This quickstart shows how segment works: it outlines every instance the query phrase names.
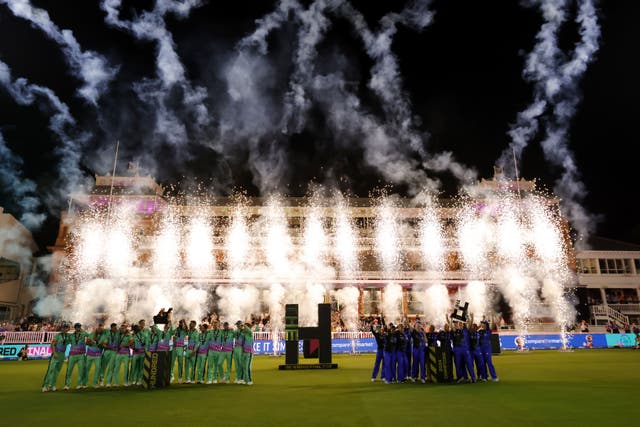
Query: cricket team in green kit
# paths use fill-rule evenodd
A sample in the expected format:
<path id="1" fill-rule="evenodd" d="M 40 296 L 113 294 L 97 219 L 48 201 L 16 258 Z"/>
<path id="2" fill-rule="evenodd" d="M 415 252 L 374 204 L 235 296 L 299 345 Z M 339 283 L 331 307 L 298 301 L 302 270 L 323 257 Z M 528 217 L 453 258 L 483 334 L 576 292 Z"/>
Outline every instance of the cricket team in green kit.
<path id="1" fill-rule="evenodd" d="M 196 329 L 196 321 L 190 321 L 188 328 L 182 319 L 177 329 L 173 328 L 170 316 L 167 324 L 147 328 L 144 319 L 130 329 L 126 322 L 119 326 L 113 322 L 107 330 L 101 323 L 91 332 L 84 331 L 81 324 L 76 323 L 71 333 L 68 324 L 63 324 L 62 329 L 51 342 L 52 353 L 42 385 L 42 392 L 56 391 L 56 384 L 67 354 L 68 359 L 64 382 L 64 390 L 68 390 L 71 385 L 72 376 L 77 367 L 77 389 L 86 388 L 89 383 L 93 387 L 119 387 L 121 379 L 123 387 L 142 384 L 146 352 L 171 351 L 171 381 L 176 381 L 174 374 L 177 365 L 177 382 L 205 384 L 230 383 L 232 367 L 235 372 L 235 384 L 252 385 L 253 335 L 250 325 L 238 320 L 233 331 L 225 321 L 221 329 L 216 321 L 210 326 L 204 322 Z"/>

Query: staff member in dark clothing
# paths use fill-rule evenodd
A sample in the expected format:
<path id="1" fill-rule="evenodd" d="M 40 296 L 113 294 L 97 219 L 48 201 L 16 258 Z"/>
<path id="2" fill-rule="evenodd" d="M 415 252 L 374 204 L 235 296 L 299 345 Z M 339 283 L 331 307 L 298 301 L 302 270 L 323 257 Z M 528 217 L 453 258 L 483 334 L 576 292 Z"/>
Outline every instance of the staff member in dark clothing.
<path id="1" fill-rule="evenodd" d="M 386 378 L 385 374 L 384 355 L 384 332 L 378 324 L 374 328 L 373 324 L 371 327 L 371 331 L 375 338 L 377 347 L 376 354 L 376 358 L 374 364 L 371 380 L 373 382 L 377 377 L 379 371 L 381 371 L 380 374 L 382 381 Z"/>

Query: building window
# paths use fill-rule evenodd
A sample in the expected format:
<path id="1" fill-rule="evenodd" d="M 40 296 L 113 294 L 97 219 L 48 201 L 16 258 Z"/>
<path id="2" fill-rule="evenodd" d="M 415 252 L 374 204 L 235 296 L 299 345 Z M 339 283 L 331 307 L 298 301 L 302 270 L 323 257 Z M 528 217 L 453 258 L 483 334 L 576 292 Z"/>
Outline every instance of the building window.
<path id="1" fill-rule="evenodd" d="M 597 274 L 597 270 L 596 259 L 577 259 L 577 263 L 578 271 L 579 274 Z"/>
<path id="2" fill-rule="evenodd" d="M 9 319 L 10 313 L 10 307 L 4 306 L 0 306 L 0 321 L 6 321 L 11 319 Z"/>
<path id="3" fill-rule="evenodd" d="M 407 292 L 408 314 L 416 314 L 420 315 L 424 312 L 423 305 L 422 301 L 418 298 L 417 293 L 419 292 L 411 291 Z"/>
<path id="4" fill-rule="evenodd" d="M 20 266 L 17 262 L 4 258 L 0 258 L 0 283 L 11 281 L 18 280 L 20 276 Z"/>
<path id="5" fill-rule="evenodd" d="M 601 274 L 630 274 L 630 268 L 628 271 L 628 265 L 624 259 L 600 259 L 599 263 Z"/>
<path id="6" fill-rule="evenodd" d="M 381 290 L 376 288 L 372 288 L 368 289 L 363 289 L 363 312 L 366 314 L 380 314 L 379 308 L 381 301 Z"/>

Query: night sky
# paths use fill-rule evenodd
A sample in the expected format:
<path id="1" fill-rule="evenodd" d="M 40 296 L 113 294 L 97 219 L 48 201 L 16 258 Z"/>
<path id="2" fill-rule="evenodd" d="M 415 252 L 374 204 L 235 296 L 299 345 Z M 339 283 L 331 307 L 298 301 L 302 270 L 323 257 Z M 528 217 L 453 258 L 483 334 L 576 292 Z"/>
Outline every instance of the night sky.
<path id="1" fill-rule="evenodd" d="M 373 129 L 388 128 L 394 142 L 384 155 L 414 166 L 416 175 L 439 180 L 443 194 L 452 195 L 461 182 L 448 171 L 437 172 L 421 163 L 432 154 L 450 151 L 456 162 L 477 172 L 477 178 L 491 178 L 496 161 L 510 144 L 509 128 L 534 98 L 534 84 L 523 77 L 523 67 L 544 21 L 536 2 L 456 0 L 426 2 L 434 20 L 422 28 L 397 22 L 390 49 L 398 67 L 399 98 L 409 111 L 396 115 L 368 84 L 377 61 L 368 53 L 350 21 L 329 7 L 321 40 L 316 44 L 310 70 L 300 66 L 299 31 L 305 21 L 293 12 L 265 37 L 266 51 L 241 43 L 279 3 L 256 1 L 203 1 L 181 19 L 170 11 L 152 22 L 169 38 L 185 73 L 169 84 L 158 74 L 158 40 L 107 22 L 101 3 L 79 0 L 30 2 L 33 7 L 46 10 L 58 30 L 70 29 L 82 52 L 95 52 L 113 74 L 99 90 L 94 103 L 78 94 L 83 82 L 55 40 L 23 18 L 16 17 L 4 0 L 0 2 L 0 60 L 9 68 L 13 85 L 20 78 L 49 89 L 65 104 L 74 122 L 65 122 L 61 136 L 51 129 L 51 118 L 56 112 L 49 99 L 39 95 L 31 102 L 17 102 L 14 94 L 0 83 L 0 133 L 14 160 L 0 159 L 18 181 L 35 183 L 34 189 L 21 193 L 11 189 L 17 184 L 0 173 L 0 206 L 19 217 L 29 210 L 47 215 L 43 224 L 34 231 L 41 249 L 53 243 L 57 229 L 57 213 L 66 203 L 60 189 L 74 189 L 93 174 L 109 172 L 117 139 L 120 143 L 119 172 L 126 172 L 127 162 L 135 162 L 161 182 L 188 190 L 199 184 L 209 194 L 227 195 L 235 188 L 244 188 L 251 196 L 275 192 L 302 196 L 312 181 L 363 196 L 380 186 L 389 185 L 393 192 L 411 195 L 414 183 L 385 158 L 378 158 Z M 640 38 L 640 1 L 598 1 L 599 48 L 584 73 L 575 83 L 575 94 L 580 100 L 568 122 L 567 144 L 587 193 L 577 199 L 597 224 L 596 235 L 640 244 L 640 221 L 635 209 L 637 157 L 637 101 L 640 97 L 638 42 Z M 541 129 L 532 136 L 518 164 L 520 175 L 553 190 L 563 168 L 547 160 L 540 146 L 545 134 Z M 412 8 L 413 2 L 349 1 L 372 31 L 379 31 L 382 16 Z M 569 53 L 579 41 L 575 4 L 569 1 L 568 16 L 558 35 L 559 49 Z M 157 9 L 156 1 L 123 1 L 116 19 L 131 24 Z M 307 90 L 304 114 L 287 115 L 287 96 L 296 80 Z M 398 131 L 397 117 L 410 118 L 408 133 Z M 408 145 L 407 134 L 419 137 L 419 149 Z M 300 10 L 310 10 L 319 2 L 300 1 Z M 158 110 L 171 126 L 158 129 Z M 39 200 L 25 208 L 25 194 Z M 344 108 L 346 113 L 334 114 L 337 108 Z M 351 116 L 361 121 L 355 127 Z"/>

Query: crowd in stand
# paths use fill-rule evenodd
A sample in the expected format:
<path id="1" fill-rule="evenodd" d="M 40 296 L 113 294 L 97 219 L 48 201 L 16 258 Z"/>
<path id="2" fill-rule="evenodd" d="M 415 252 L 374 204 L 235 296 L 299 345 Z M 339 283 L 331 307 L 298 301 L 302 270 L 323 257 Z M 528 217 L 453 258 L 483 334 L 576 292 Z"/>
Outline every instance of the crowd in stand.
<path id="1" fill-rule="evenodd" d="M 211 324 L 203 322 L 199 325 L 193 320 L 187 324 L 185 320 L 180 320 L 177 326 L 173 324 L 171 310 L 165 313 L 163 309 L 155 318 L 151 328 L 147 328 L 145 319 L 133 325 L 112 323 L 107 330 L 101 322 L 90 332 L 84 330 L 79 322 L 75 324 L 71 333 L 69 324 L 64 323 L 51 343 L 52 353 L 42 387 L 43 392 L 56 391 L 56 383 L 65 362 L 65 354 L 69 346 L 64 385 L 64 390 L 70 389 L 73 372 L 77 370 L 77 389 L 86 388 L 89 384 L 94 388 L 142 385 L 144 360 L 147 353 L 164 351 L 171 352 L 170 368 L 172 381 L 204 384 L 229 383 L 233 369 L 235 373 L 234 383 L 252 385 L 253 334 L 251 323 L 235 322 L 235 329 L 230 328 L 228 322 L 220 323 L 214 319 Z M 88 380 L 93 372 L 92 381 Z"/>
<path id="2" fill-rule="evenodd" d="M 437 381 L 430 366 L 434 360 L 430 355 L 435 356 L 436 348 L 445 358 L 452 354 L 456 373 L 456 383 L 471 383 L 488 381 L 490 375 L 494 383 L 499 380 L 492 362 L 491 329 L 488 321 L 484 318 L 479 324 L 473 323 L 473 318 L 453 322 L 447 315 L 447 322 L 442 330 L 437 331 L 434 325 L 425 326 L 418 320 L 411 325 L 407 323 L 385 325 L 383 317 L 379 323 L 370 327 L 378 345 L 371 381 L 375 381 L 379 373 L 382 380 L 387 384 L 419 381 L 423 383 Z"/>

